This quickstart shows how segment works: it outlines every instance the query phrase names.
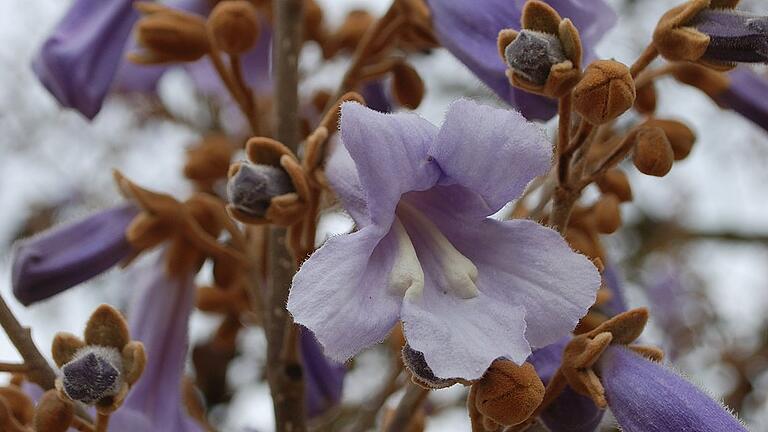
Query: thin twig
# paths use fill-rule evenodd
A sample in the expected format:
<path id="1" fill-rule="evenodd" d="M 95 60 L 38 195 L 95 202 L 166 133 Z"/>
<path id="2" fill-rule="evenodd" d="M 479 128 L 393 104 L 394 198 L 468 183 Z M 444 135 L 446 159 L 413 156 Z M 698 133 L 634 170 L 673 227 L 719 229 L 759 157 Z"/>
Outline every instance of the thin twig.
<path id="1" fill-rule="evenodd" d="M 94 426 L 89 422 L 81 418 L 76 416 L 73 420 L 70 426 L 76 430 L 80 432 L 94 432 Z"/>
<path id="2" fill-rule="evenodd" d="M 29 371 L 29 369 L 26 364 L 0 362 L 0 372 L 17 373 L 25 373 Z"/>
<path id="3" fill-rule="evenodd" d="M 418 410 L 429 394 L 429 390 L 409 381 L 406 387 L 405 393 L 399 403 L 391 420 L 388 424 L 384 432 L 399 432 L 406 431 L 411 421 Z"/>
<path id="4" fill-rule="evenodd" d="M 630 69 L 631 76 L 636 79 L 640 73 L 658 57 L 659 53 L 654 44 L 650 43 L 641 54 L 637 60 L 633 64 Z"/>
<path id="5" fill-rule="evenodd" d="M 25 364 L 28 369 L 26 373 L 28 379 L 45 390 L 49 390 L 53 388 L 56 377 L 55 373 L 37 348 L 32 339 L 30 329 L 26 327 L 22 327 L 5 302 L 1 295 L 0 297 L 0 323 L 11 341 L 23 359 Z"/>
<path id="6" fill-rule="evenodd" d="M 110 415 L 99 412 L 97 416 L 95 428 L 95 432 L 107 432 L 110 418 Z"/>

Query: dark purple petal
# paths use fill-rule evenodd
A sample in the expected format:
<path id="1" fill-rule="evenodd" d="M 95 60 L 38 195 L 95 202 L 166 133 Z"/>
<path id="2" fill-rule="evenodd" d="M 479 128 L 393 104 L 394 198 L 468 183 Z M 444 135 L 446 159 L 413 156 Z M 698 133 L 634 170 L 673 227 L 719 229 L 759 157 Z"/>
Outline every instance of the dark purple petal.
<path id="1" fill-rule="evenodd" d="M 393 111 L 390 94 L 389 96 L 382 81 L 373 81 L 364 85 L 362 89 L 362 95 L 366 101 L 366 105 L 370 108 L 377 111 L 387 113 Z"/>
<path id="2" fill-rule="evenodd" d="M 432 13 L 433 25 L 442 44 L 503 100 L 520 110 L 526 118 L 545 120 L 552 118 L 556 112 L 556 104 L 551 100 L 513 88 L 505 75 L 506 65 L 499 57 L 497 46 L 497 37 L 500 30 L 519 27 L 521 12 L 526 0 L 427 0 Z M 617 16 L 603 0 L 551 0 L 546 2 L 553 7 L 565 18 L 570 18 L 580 31 L 587 59 L 594 58 L 593 47 L 607 30 L 613 26 Z"/>
<path id="3" fill-rule="evenodd" d="M 605 411 L 598 408 L 590 398 L 577 393 L 568 385 L 563 392 L 544 412 L 541 417 L 544 422 L 551 432 L 593 432 L 600 423 Z M 559 341 L 546 347 L 534 351 L 527 361 L 533 365 L 542 380 L 546 385 L 559 367 L 561 362 L 563 351 L 570 338 L 566 337 Z"/>
<path id="4" fill-rule="evenodd" d="M 124 49 L 134 23 L 138 20 L 138 14 L 133 8 L 133 0 L 76 0 L 46 41 L 33 61 L 33 69 L 42 83 L 59 102 L 63 106 L 76 109 L 89 119 L 94 118 L 99 111 L 122 61 Z"/>
<path id="5" fill-rule="evenodd" d="M 730 85 L 725 91 L 716 97 L 716 102 L 722 106 L 733 110 L 745 117 L 764 129 L 768 131 L 768 79 L 759 75 L 750 69 L 745 67 L 740 67 L 729 73 Z"/>
<path id="6" fill-rule="evenodd" d="M 265 216 L 273 198 L 294 191 L 293 183 L 285 170 L 270 165 L 254 164 L 244 160 L 235 175 L 230 178 L 227 184 L 227 196 L 230 203 L 238 210 L 248 215 L 260 218 Z"/>
<path id="7" fill-rule="evenodd" d="M 705 59 L 726 62 L 740 62 L 763 63 L 768 61 L 768 17 L 759 16 L 736 10 L 720 9 L 705 9 L 699 13 L 689 25 L 710 37 L 710 41 L 703 58 Z"/>
<path id="8" fill-rule="evenodd" d="M 309 418 L 313 418 L 321 415 L 331 408 L 339 404 L 342 394 L 344 377 L 347 369 L 343 364 L 332 361 L 323 354 L 322 349 L 310 330 L 302 327 L 300 339 L 301 353 L 304 368 L 305 386 L 305 409 Z"/>
<path id="9" fill-rule="evenodd" d="M 137 291 L 134 301 L 129 310 L 128 321 L 132 338 L 143 343 L 147 356 L 147 365 L 141 377 L 131 390 L 121 410 L 130 410 L 141 414 L 149 420 L 153 427 L 151 430 L 175 432 L 200 432 L 204 430 L 189 417 L 182 403 L 182 381 L 188 344 L 188 333 L 189 317 L 194 304 L 195 291 L 194 274 L 171 276 L 166 271 L 166 254 L 159 254 L 149 268 L 135 268 L 132 273 L 137 277 L 134 286 Z"/>
<path id="10" fill-rule="evenodd" d="M 46 299 L 93 277 L 114 266 L 132 251 L 125 236 L 125 230 L 139 211 L 133 204 L 125 204 L 96 214 L 83 220 L 55 228 L 19 242 L 15 248 L 12 267 L 12 279 L 13 293 L 22 304 L 27 305 Z"/>
<path id="11" fill-rule="evenodd" d="M 669 369 L 657 363 L 652 362 L 619 345 L 611 345 L 598 362 L 602 382 L 605 388 L 608 403 L 622 430 L 626 432 L 671 432 L 676 431 L 717 432 L 747 432 L 746 428 L 725 408 L 696 387 Z"/>

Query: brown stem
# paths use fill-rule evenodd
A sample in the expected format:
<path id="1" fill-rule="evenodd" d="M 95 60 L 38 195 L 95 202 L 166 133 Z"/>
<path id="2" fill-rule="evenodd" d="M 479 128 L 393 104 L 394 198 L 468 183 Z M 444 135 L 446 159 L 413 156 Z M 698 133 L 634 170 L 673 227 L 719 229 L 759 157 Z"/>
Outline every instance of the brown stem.
<path id="1" fill-rule="evenodd" d="M 370 60 L 370 54 L 376 50 L 373 49 L 377 43 L 383 38 L 379 37 L 384 33 L 391 33 L 392 29 L 391 25 L 398 13 L 397 1 L 394 1 L 385 14 L 376 21 L 367 31 L 356 47 L 352 57 L 351 64 L 345 73 L 335 94 L 329 101 L 325 111 L 329 111 L 343 94 L 355 88 L 359 80 L 360 69 L 367 65 Z"/>
<path id="2" fill-rule="evenodd" d="M 406 387 L 405 393 L 398 405 L 393 416 L 387 426 L 384 432 L 400 432 L 408 430 L 408 426 L 416 413 L 429 394 L 429 390 L 409 381 Z"/>
<path id="3" fill-rule="evenodd" d="M 570 133 L 572 106 L 572 93 L 570 92 L 559 99 L 558 109 L 559 113 L 558 138 L 557 146 L 558 164 L 558 184 L 563 185 L 568 181 L 569 160 L 571 152 L 568 152 L 568 148 Z"/>
<path id="4" fill-rule="evenodd" d="M 550 226 L 562 234 L 565 234 L 566 229 L 570 218 L 573 207 L 577 200 L 579 195 L 576 191 L 569 188 L 570 187 L 556 186 L 553 197 L 552 211 L 550 219 Z"/>
<path id="5" fill-rule="evenodd" d="M 109 423 L 110 415 L 99 412 L 97 415 L 96 423 L 95 428 L 95 432 L 107 432 Z"/>
<path id="6" fill-rule="evenodd" d="M 285 307 L 295 268 L 293 259 L 287 249 L 285 239 L 286 233 L 285 229 L 273 227 L 270 233 L 270 247 L 268 263 L 268 292 L 265 310 L 267 345 L 267 376 L 274 404 L 276 432 L 302 432 L 306 430 L 304 410 L 304 389 L 302 367 L 300 363 L 295 340 L 287 334 L 286 329 L 292 327 L 291 319 Z M 298 107 L 298 57 L 302 42 L 303 0 L 273 0 L 276 27 L 273 48 L 275 85 L 276 139 L 296 153 L 300 141 Z"/>
<path id="7" fill-rule="evenodd" d="M 254 117 L 248 108 L 247 96 L 243 93 L 233 77 L 230 70 L 225 65 L 221 57 L 221 52 L 214 46 L 212 46 L 208 54 L 210 60 L 225 86 L 239 107 L 241 111 L 248 121 L 250 126 L 254 134 L 259 130 L 258 126 L 254 121 Z"/>
<path id="8" fill-rule="evenodd" d="M 17 373 L 25 373 L 29 371 L 29 369 L 26 364 L 0 362 L 0 372 Z"/>
<path id="9" fill-rule="evenodd" d="M 0 323 L 11 341 L 23 359 L 25 366 L 29 369 L 26 373 L 28 379 L 45 390 L 49 390 L 53 388 L 56 375 L 36 346 L 32 340 L 30 328 L 22 327 L 9 308 L 2 297 L 0 295 Z"/>
<path id="10" fill-rule="evenodd" d="M 74 429 L 80 432 L 94 432 L 94 426 L 90 423 L 78 417 L 74 417 L 74 418 L 70 426 Z"/>
<path id="11" fill-rule="evenodd" d="M 630 69 L 631 76 L 635 78 L 649 65 L 658 57 L 659 53 L 654 44 L 650 43 L 641 54 L 637 60 L 633 64 Z"/>

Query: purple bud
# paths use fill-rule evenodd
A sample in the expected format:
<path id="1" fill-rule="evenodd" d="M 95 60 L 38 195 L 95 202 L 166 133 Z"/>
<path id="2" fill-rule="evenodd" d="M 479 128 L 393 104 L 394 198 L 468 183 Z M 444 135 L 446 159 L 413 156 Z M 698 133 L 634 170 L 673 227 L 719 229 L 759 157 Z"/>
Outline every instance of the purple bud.
<path id="1" fill-rule="evenodd" d="M 314 418 L 321 415 L 331 408 L 337 405 L 341 400 L 344 378 L 346 371 L 346 367 L 329 359 L 323 354 L 322 349 L 310 330 L 302 328 L 300 339 L 302 360 L 304 368 L 306 389 L 305 394 L 305 407 L 308 418 Z"/>
<path id="2" fill-rule="evenodd" d="M 599 372 L 606 394 L 608 403 L 622 430 L 626 432 L 660 432 L 683 431 L 712 432 L 746 432 L 747 430 L 727 409 L 694 386 L 666 367 L 643 358 L 625 347 L 618 345 L 611 345 L 598 362 Z"/>
<path id="3" fill-rule="evenodd" d="M 730 86 L 727 89 L 716 97 L 717 103 L 724 107 L 730 108 L 764 129 L 768 131 L 768 79 L 745 67 L 740 67 L 729 73 Z"/>
<path id="4" fill-rule="evenodd" d="M 544 85 L 549 75 L 552 66 L 566 60 L 560 40 L 555 35 L 529 30 L 522 30 L 514 41 L 505 48 L 505 55 L 507 62 L 512 69 L 526 78 L 530 82 L 540 85 Z"/>
<path id="5" fill-rule="evenodd" d="M 603 418 L 604 412 L 593 403 L 591 399 L 575 392 L 569 385 L 564 390 L 541 415 L 541 419 L 551 432 L 594 432 Z M 567 336 L 556 343 L 534 351 L 527 361 L 534 365 L 535 369 L 544 383 L 548 383 L 560 365 L 564 348 L 570 340 Z"/>
<path id="6" fill-rule="evenodd" d="M 689 25 L 710 37 L 710 41 L 703 59 L 723 62 L 765 63 L 768 59 L 768 17 L 759 16 L 736 10 L 722 9 L 705 9 L 697 15 Z"/>
<path id="7" fill-rule="evenodd" d="M 283 170 L 273 166 L 249 163 L 244 161 L 235 175 L 229 179 L 227 186 L 227 193 L 230 203 L 238 210 L 248 215 L 259 218 L 264 217 L 270 204 L 272 198 L 295 191 L 290 176 Z"/>
<path id="8" fill-rule="evenodd" d="M 64 391 L 71 399 L 88 404 L 93 404 L 105 397 L 112 396 L 117 393 L 122 383 L 119 370 L 122 366 L 114 363 L 120 363 L 120 354 L 113 348 L 93 346 L 84 348 L 73 360 L 62 367 L 62 379 Z"/>
<path id="9" fill-rule="evenodd" d="M 112 267 L 130 254 L 131 248 L 125 236 L 126 229 L 138 212 L 137 208 L 131 204 L 125 204 L 114 208 L 100 212 L 80 221 L 46 231 L 17 243 L 14 254 L 12 268 L 12 279 L 13 293 L 22 304 L 27 305 L 46 299 L 93 277 Z"/>

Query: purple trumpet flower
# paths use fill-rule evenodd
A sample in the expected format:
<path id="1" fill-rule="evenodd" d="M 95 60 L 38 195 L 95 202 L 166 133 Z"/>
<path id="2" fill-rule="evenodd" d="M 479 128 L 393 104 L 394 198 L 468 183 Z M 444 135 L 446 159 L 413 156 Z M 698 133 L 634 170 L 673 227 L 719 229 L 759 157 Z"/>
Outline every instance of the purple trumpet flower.
<path id="1" fill-rule="evenodd" d="M 722 107 L 730 108 L 753 122 L 764 129 L 768 131 L 768 79 L 759 75 L 747 67 L 740 67 L 729 73 L 729 86 L 722 92 L 714 96 L 715 101 Z"/>
<path id="2" fill-rule="evenodd" d="M 313 418 L 323 414 L 329 409 L 337 405 L 341 399 L 343 387 L 343 382 L 346 371 L 346 367 L 325 357 L 319 344 L 310 331 L 302 328 L 300 339 L 301 352 L 305 375 L 305 408 L 308 418 Z"/>
<path id="3" fill-rule="evenodd" d="M 109 91 L 132 92 L 153 92 L 160 78 L 171 66 L 153 66 L 135 65 L 125 59 L 125 53 L 134 48 L 136 43 L 129 40 L 131 31 L 139 16 L 133 5 L 135 0 L 76 0 L 42 46 L 32 63 L 33 70 L 47 90 L 55 97 L 62 106 L 75 109 L 89 119 L 93 119 L 99 112 Z M 246 79 L 259 93 L 269 87 L 269 56 L 271 44 L 271 30 L 263 30 L 257 46 L 244 56 L 242 61 Z M 207 58 L 186 66 L 202 93 L 222 95 L 227 94 Z M 168 6 L 206 16 L 210 11 L 210 3 L 205 0 L 176 0 L 170 2 Z M 269 29 L 265 23 L 262 28 Z"/>
<path id="4" fill-rule="evenodd" d="M 768 62 L 768 17 L 751 14 L 740 10 L 730 9 L 711 9 L 707 8 L 700 12 L 688 25 L 709 36 L 710 40 L 705 53 L 702 59 L 720 62 L 737 62 L 760 63 Z"/>
<path id="5" fill-rule="evenodd" d="M 123 50 L 138 15 L 133 9 L 133 0 L 77 0 L 57 25 L 53 33 L 44 43 L 39 53 L 33 61 L 33 70 L 46 88 L 64 106 L 76 109 L 89 119 L 94 118 L 101 108 L 103 101 L 111 86 L 123 57 Z"/>
<path id="6" fill-rule="evenodd" d="M 592 432 L 596 430 L 604 415 L 604 410 L 599 409 L 589 398 L 574 391 L 569 385 L 562 392 L 540 416 L 550 432 Z M 535 351 L 527 360 L 533 365 L 545 385 L 549 382 L 561 363 L 563 352 L 570 338 L 566 337 L 555 343 Z"/>
<path id="7" fill-rule="evenodd" d="M 132 388 L 123 406 L 114 414 L 110 423 L 110 430 L 121 432 L 140 430 L 175 432 L 200 432 L 204 429 L 189 417 L 184 408 L 182 398 L 182 381 L 188 344 L 188 324 L 195 297 L 194 274 L 180 275 L 167 274 L 165 254 L 160 254 L 149 268 L 142 268 L 134 270 L 137 280 L 135 285 L 138 291 L 129 310 L 128 321 L 132 338 L 143 342 L 147 357 L 147 365 L 140 379 Z M 129 429 L 137 419 L 151 426 L 145 429 Z"/>
<path id="8" fill-rule="evenodd" d="M 620 345 L 611 345 L 602 356 L 597 365 L 606 394 L 608 404 L 624 432 L 661 432 L 684 431 L 711 432 L 747 432 L 746 428 L 722 405 L 666 367 L 648 360 Z"/>
<path id="9" fill-rule="evenodd" d="M 128 203 L 100 212 L 80 221 L 55 228 L 19 242 L 15 247 L 12 268 L 12 286 L 15 297 L 26 306 L 48 298 L 89 279 L 107 270 L 129 255 L 132 250 L 125 236 L 125 230 L 139 211 L 133 204 Z"/>
<path id="10" fill-rule="evenodd" d="M 552 147 L 543 132 L 516 112 L 486 107 L 465 99 L 452 104 L 440 129 L 414 114 L 383 114 L 351 102 L 342 106 L 341 137 L 344 146 L 337 146 L 328 163 L 326 173 L 339 198 L 358 224 L 356 233 L 332 237 L 304 263 L 294 279 L 287 306 L 297 322 L 312 330 L 329 357 L 341 362 L 385 338 L 393 326 L 401 319 L 409 346 L 422 354 L 437 378 L 479 379 L 494 359 L 504 356 L 522 364 L 533 347 L 547 346 L 568 333 L 593 302 L 601 280 L 595 268 L 584 256 L 574 253 L 557 232 L 528 220 L 498 221 L 487 218 L 520 194 L 532 178 L 549 170 Z"/>
<path id="11" fill-rule="evenodd" d="M 426 0 L 432 12 L 432 22 L 440 42 L 503 100 L 521 111 L 527 119 L 548 120 L 556 114 L 556 105 L 554 101 L 512 87 L 505 74 L 507 66 L 499 57 L 497 46 L 497 37 L 500 30 L 519 24 L 523 7 L 527 0 Z M 547 3 L 559 12 L 562 17 L 571 19 L 580 32 L 587 60 L 594 58 L 594 47 L 607 31 L 615 24 L 616 16 L 613 10 L 602 0 L 548 0 Z"/>

